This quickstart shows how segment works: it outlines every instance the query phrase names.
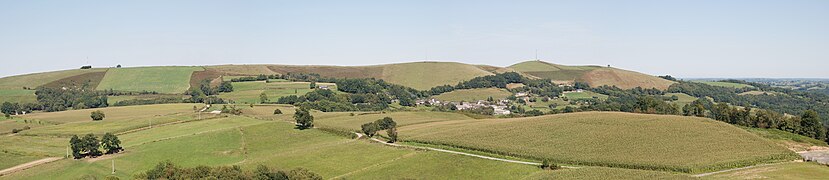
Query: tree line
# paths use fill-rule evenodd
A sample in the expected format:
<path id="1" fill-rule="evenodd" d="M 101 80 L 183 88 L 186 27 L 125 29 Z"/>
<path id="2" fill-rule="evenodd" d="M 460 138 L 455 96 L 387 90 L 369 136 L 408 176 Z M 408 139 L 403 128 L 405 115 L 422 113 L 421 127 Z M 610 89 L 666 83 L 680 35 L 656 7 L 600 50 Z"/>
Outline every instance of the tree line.
<path id="1" fill-rule="evenodd" d="M 212 167 L 202 165 L 190 168 L 182 167 L 169 161 L 165 161 L 159 163 L 151 169 L 135 175 L 134 179 L 161 179 L 178 180 L 201 179 L 235 179 L 242 180 L 246 179 L 257 180 L 323 180 L 322 176 L 304 168 L 297 168 L 289 171 L 279 170 L 263 165 L 258 165 L 253 171 L 244 171 L 239 165 L 227 166 L 220 166 Z"/>
<path id="2" fill-rule="evenodd" d="M 369 122 L 361 125 L 361 131 L 369 137 L 373 137 L 379 131 L 386 130 L 389 138 L 389 143 L 393 143 L 397 141 L 398 137 L 397 128 L 396 130 L 397 123 L 390 117 L 384 117 L 384 118 L 377 120 L 373 122 Z"/>

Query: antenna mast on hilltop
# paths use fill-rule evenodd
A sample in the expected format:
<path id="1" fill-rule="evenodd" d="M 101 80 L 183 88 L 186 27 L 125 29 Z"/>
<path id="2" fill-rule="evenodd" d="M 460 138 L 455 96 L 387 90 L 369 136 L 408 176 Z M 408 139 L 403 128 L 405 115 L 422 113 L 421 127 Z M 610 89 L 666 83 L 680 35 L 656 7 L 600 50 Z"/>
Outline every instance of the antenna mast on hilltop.
<path id="1" fill-rule="evenodd" d="M 538 49 L 536 49 L 535 52 L 535 60 L 539 60 L 538 55 Z"/>

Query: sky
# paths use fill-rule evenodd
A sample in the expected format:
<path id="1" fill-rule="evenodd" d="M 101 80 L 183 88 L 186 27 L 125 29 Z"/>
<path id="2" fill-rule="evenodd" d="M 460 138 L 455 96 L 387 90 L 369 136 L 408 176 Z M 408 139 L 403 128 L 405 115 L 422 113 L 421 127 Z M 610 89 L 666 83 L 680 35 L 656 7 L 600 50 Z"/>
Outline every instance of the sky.
<path id="1" fill-rule="evenodd" d="M 441 0 L 395 1 L 165 1 L 34 1 L 0 0 L 0 76 L 78 68 L 87 64 L 97 67 L 126 66 L 250 64 L 343 65 L 368 65 L 420 61 L 446 61 L 503 66 L 537 58 L 553 63 L 569 65 L 606 65 L 656 75 L 670 75 L 686 78 L 741 78 L 754 77 L 777 78 L 829 78 L 829 0 L 750 0 L 560 1 L 463 1 Z"/>

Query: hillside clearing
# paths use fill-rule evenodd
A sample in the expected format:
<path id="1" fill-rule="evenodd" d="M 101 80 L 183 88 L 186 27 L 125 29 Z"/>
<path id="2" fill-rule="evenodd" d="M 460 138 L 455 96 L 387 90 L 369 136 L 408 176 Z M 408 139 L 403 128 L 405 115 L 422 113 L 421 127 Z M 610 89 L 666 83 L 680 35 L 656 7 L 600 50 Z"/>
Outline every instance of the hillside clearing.
<path id="1" fill-rule="evenodd" d="M 484 88 L 480 89 L 465 89 L 457 90 L 441 94 L 433 97 L 436 99 L 443 101 L 447 101 L 458 102 L 463 101 L 470 102 L 474 102 L 478 100 L 486 100 L 491 97 L 496 100 L 501 99 L 505 99 L 512 94 L 512 93 L 503 89 L 495 88 Z"/>
<path id="2" fill-rule="evenodd" d="M 191 75 L 194 71 L 205 70 L 201 67 L 182 67 L 150 67 L 128 68 L 113 68 L 108 71 L 101 82 L 96 89 L 99 90 L 109 90 L 141 92 L 142 91 L 153 91 L 161 93 L 167 93 L 174 94 L 183 93 L 190 88 L 190 81 Z"/>
<path id="3" fill-rule="evenodd" d="M 534 159 L 543 159 L 547 158 L 560 163 L 685 172 L 703 172 L 762 163 L 789 160 L 798 158 L 795 154 L 780 146 L 727 124 L 706 119 L 676 116 L 649 115 L 611 112 L 586 112 L 526 118 L 488 120 L 466 120 L 419 124 L 399 128 L 401 139 L 424 143 L 445 145 Z"/>
<path id="4" fill-rule="evenodd" d="M 750 85 L 737 83 L 728 82 L 710 81 L 695 80 L 691 82 L 694 82 L 701 83 L 713 86 L 725 87 L 734 88 L 752 88 L 755 87 Z"/>

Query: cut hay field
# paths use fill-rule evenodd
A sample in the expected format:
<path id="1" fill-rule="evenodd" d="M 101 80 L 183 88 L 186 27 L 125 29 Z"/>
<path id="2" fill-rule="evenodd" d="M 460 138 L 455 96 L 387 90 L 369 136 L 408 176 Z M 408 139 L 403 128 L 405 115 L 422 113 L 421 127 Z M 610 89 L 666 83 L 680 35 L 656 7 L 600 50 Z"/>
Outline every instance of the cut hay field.
<path id="1" fill-rule="evenodd" d="M 694 101 L 698 99 L 699 98 L 694 97 L 684 93 L 667 93 L 663 96 L 668 97 L 677 96 L 678 98 L 678 100 L 674 101 L 672 101 L 680 106 L 678 107 L 683 107 L 684 105 L 689 104 Z"/>
<path id="2" fill-rule="evenodd" d="M 675 116 L 637 114 L 611 112 L 585 112 L 525 118 L 451 121 L 411 125 L 399 128 L 401 140 L 443 145 L 532 159 L 548 159 L 560 163 L 668 171 L 692 173 L 712 171 L 761 163 L 792 160 L 799 158 L 796 154 L 772 142 L 725 123 L 702 118 Z"/>
<path id="3" fill-rule="evenodd" d="M 357 112 L 355 116 L 345 115 L 340 115 L 325 117 L 325 116 L 315 119 L 315 123 L 321 127 L 326 127 L 338 129 L 344 129 L 356 131 L 360 130 L 362 124 L 375 121 L 387 117 L 391 117 L 401 127 L 409 125 L 433 122 L 460 120 L 468 120 L 473 118 L 457 113 L 441 112 L 391 112 L 385 113 L 373 112 L 367 112 L 363 113 Z M 320 112 L 313 115 L 318 116 L 317 114 L 327 114 L 323 112 Z"/>
<path id="4" fill-rule="evenodd" d="M 582 92 L 571 92 L 563 93 L 563 96 L 567 98 L 572 100 L 583 99 L 594 99 L 594 97 L 599 99 L 604 100 L 608 98 L 608 95 L 601 94 L 589 91 L 584 91 Z"/>
<path id="5" fill-rule="evenodd" d="M 695 80 L 691 82 L 696 82 L 706 84 L 713 86 L 725 87 L 734 88 L 744 88 L 748 87 L 749 88 L 753 88 L 753 86 L 745 84 L 735 83 L 727 82 L 709 81 Z"/>
<path id="6" fill-rule="evenodd" d="M 616 86 L 625 89 L 638 87 L 649 88 L 666 89 L 674 82 L 653 76 L 631 71 L 614 68 L 598 66 L 569 66 L 561 65 L 540 61 L 525 61 L 508 67 L 523 73 L 529 74 L 541 78 L 548 78 L 557 81 L 566 81 L 570 82 L 577 81 L 586 82 L 592 86 L 603 86 L 601 85 Z"/>
<path id="7" fill-rule="evenodd" d="M 442 101 L 447 101 L 458 102 L 462 101 L 471 102 L 479 100 L 486 100 L 490 97 L 496 100 L 500 99 L 504 99 L 513 94 L 507 90 L 496 88 L 485 88 L 481 89 L 467 89 L 457 90 L 450 92 L 445 93 L 432 97 Z"/>
<path id="8" fill-rule="evenodd" d="M 111 89 L 121 91 L 153 91 L 161 93 L 178 94 L 183 93 L 190 88 L 190 81 L 191 75 L 194 71 L 205 70 L 201 67 L 190 67 L 179 66 L 175 67 L 149 67 L 127 68 L 113 68 L 108 71 L 101 82 L 96 89 L 99 90 L 107 90 Z"/>
<path id="9" fill-rule="evenodd" d="M 142 118 L 146 118 L 158 116 L 168 115 L 186 112 L 193 112 L 193 106 L 201 107 L 205 105 L 201 104 L 193 104 L 183 103 L 181 104 L 170 104 L 148 105 L 135 106 L 113 107 L 90 109 L 75 110 L 56 112 L 50 112 L 34 113 L 20 116 L 20 118 L 39 121 L 62 124 L 63 123 L 79 122 L 92 121 L 90 117 L 91 112 L 100 110 L 105 113 L 106 117 L 103 121 L 117 121 Z"/>
<path id="10" fill-rule="evenodd" d="M 584 168 L 569 169 L 565 169 L 553 171 L 542 171 L 526 178 L 523 179 L 536 180 L 558 179 L 591 180 L 623 179 L 691 179 L 695 179 L 684 174 L 679 174 L 675 173 L 641 170 L 616 168 L 596 167 L 582 167 Z"/>
<path id="11" fill-rule="evenodd" d="M 494 74 L 476 66 L 467 64 L 448 62 L 418 62 L 416 63 L 405 63 L 384 65 L 383 73 L 382 79 L 392 83 L 398 84 L 414 88 L 420 90 L 427 90 L 433 87 L 443 85 L 454 85 L 462 81 L 469 80 L 476 77 Z"/>
<path id="12" fill-rule="evenodd" d="M 310 89 L 310 82 L 280 82 L 276 81 L 272 82 L 258 81 L 252 81 L 248 82 L 231 82 L 234 88 L 233 92 L 219 94 L 220 98 L 232 100 L 238 104 L 260 104 L 260 95 L 264 92 L 268 97 L 270 102 L 276 102 L 280 97 L 292 95 L 300 96 L 305 94 L 314 90 L 315 89 Z M 318 87 L 324 85 L 329 86 L 329 89 L 336 91 L 336 84 L 330 83 L 317 83 Z"/>
<path id="13" fill-rule="evenodd" d="M 16 89 L 0 89 L 0 103 L 6 102 L 19 103 L 33 103 L 37 101 L 37 98 L 34 90 Z"/>

